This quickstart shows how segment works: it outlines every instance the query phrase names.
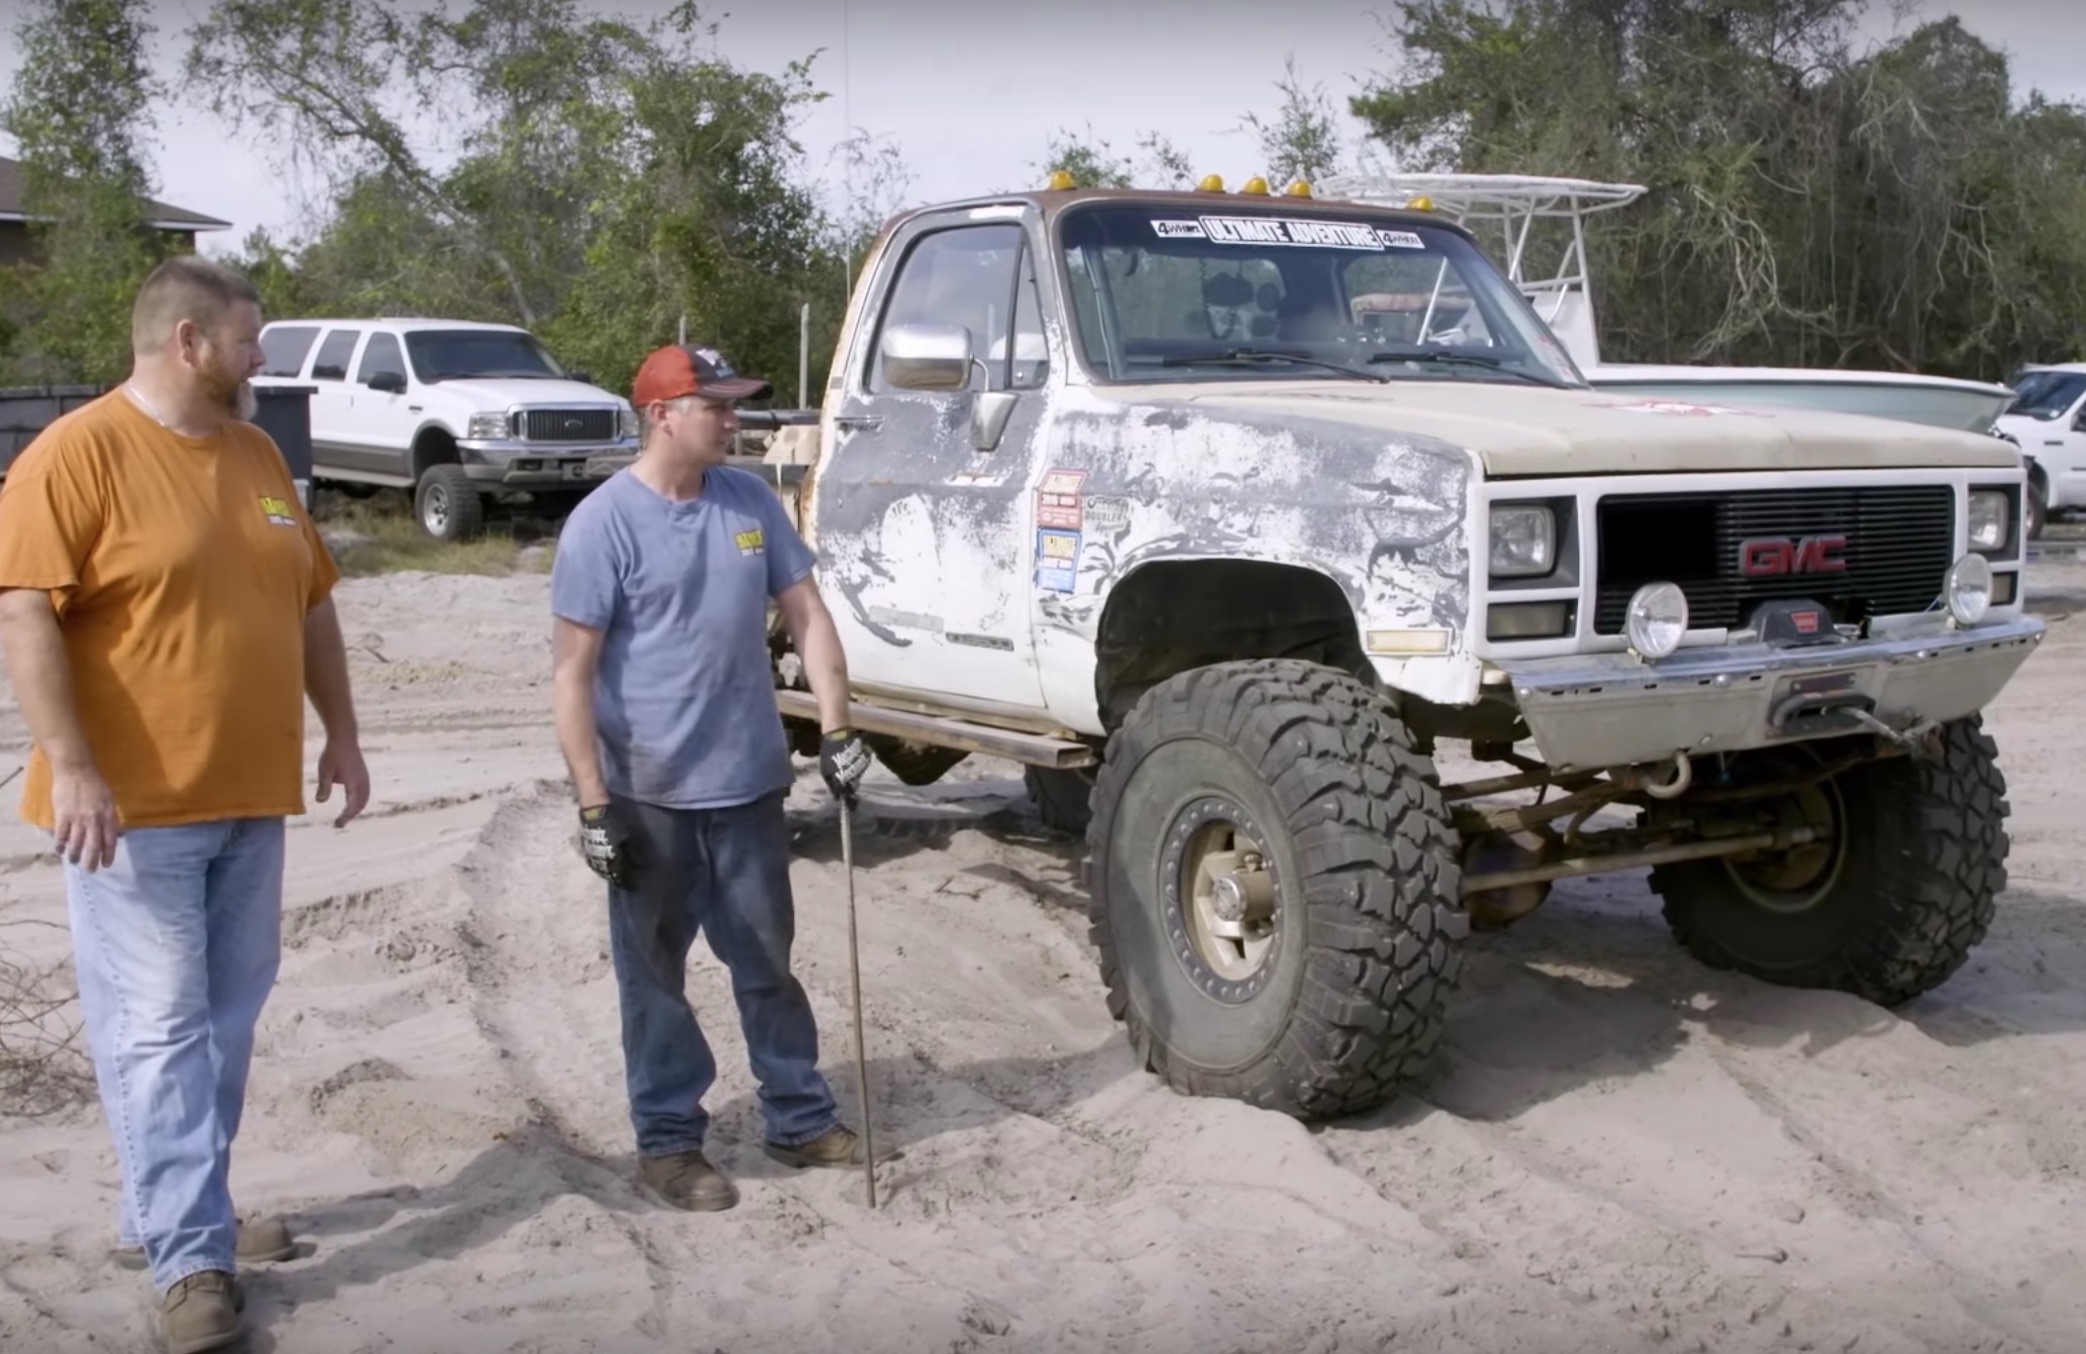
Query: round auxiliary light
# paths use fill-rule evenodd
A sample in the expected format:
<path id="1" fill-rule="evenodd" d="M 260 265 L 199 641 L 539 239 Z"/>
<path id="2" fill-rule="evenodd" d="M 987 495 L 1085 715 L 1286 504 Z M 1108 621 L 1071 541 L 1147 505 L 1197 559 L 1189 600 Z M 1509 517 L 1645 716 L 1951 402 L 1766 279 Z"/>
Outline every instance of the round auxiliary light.
<path id="1" fill-rule="evenodd" d="M 1654 582 L 1640 587 L 1629 600 L 1625 620 L 1625 635 L 1632 648 L 1645 658 L 1663 658 L 1676 649 L 1686 631 L 1688 623 L 1688 607 L 1685 595 L 1679 586 L 1670 582 Z"/>
<path id="2" fill-rule="evenodd" d="M 1989 563 L 1982 555 L 1971 553 L 1960 558 L 1950 569 L 1945 579 L 1944 594 L 1951 615 L 1959 625 L 1969 626 L 1979 623 L 1985 616 L 1991 604 L 1993 588 L 1993 577 Z"/>
<path id="3" fill-rule="evenodd" d="M 1049 177 L 1047 185 L 1049 190 L 1058 191 L 1070 190 L 1077 186 L 1074 177 L 1066 170 L 1060 169 L 1053 172 Z"/>
<path id="4" fill-rule="evenodd" d="M 1225 191 L 1223 179 L 1220 175 L 1212 174 L 1203 177 L 1198 184 L 1198 190 L 1205 192 L 1220 193 Z"/>

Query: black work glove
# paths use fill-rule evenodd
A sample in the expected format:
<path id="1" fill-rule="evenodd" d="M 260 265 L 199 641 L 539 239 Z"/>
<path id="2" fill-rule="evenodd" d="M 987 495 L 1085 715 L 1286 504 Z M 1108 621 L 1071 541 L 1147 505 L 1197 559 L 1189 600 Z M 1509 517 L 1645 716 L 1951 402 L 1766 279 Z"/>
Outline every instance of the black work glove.
<path id="1" fill-rule="evenodd" d="M 822 740 L 820 756 L 820 771 L 832 795 L 852 807 L 856 801 L 856 788 L 870 766 L 871 754 L 859 734 L 849 729 L 838 729 L 825 734 Z"/>
<path id="2" fill-rule="evenodd" d="M 614 886 L 627 890 L 634 889 L 638 855 L 635 831 L 624 808 L 612 802 L 604 805 L 582 808 L 580 812 L 580 846 L 586 862 L 595 873 Z"/>

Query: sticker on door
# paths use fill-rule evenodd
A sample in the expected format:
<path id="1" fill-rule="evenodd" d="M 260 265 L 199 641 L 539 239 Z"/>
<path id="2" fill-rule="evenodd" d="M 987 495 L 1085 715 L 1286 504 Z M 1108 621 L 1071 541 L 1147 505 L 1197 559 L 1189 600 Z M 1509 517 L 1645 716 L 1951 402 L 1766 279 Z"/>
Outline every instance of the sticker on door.
<path id="1" fill-rule="evenodd" d="M 1037 532 L 1036 555 L 1036 584 L 1041 589 L 1065 593 L 1074 592 L 1081 539 L 1080 532 L 1053 528 L 1040 528 Z"/>

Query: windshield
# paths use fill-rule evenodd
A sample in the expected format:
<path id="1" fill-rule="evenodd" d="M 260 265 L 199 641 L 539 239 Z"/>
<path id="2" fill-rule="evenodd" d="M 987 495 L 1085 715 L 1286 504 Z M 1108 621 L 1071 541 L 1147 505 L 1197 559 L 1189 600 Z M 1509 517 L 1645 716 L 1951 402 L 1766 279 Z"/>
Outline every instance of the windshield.
<path id="1" fill-rule="evenodd" d="M 1585 386 L 1584 378 L 1523 297 L 1464 236 L 1439 226 L 1296 200 L 1248 204 L 1227 198 L 1198 213 L 1165 204 L 1105 204 L 1068 211 L 1061 224 L 1061 245 L 1079 344 L 1097 378 L 1120 381 L 1187 381 L 1258 376 L 1267 379 L 1414 379 Z"/>
<path id="2" fill-rule="evenodd" d="M 482 378 L 559 379 L 566 373 L 532 334 L 502 330 L 425 330 L 406 333 L 405 342 L 414 369 L 422 383 L 432 383 L 449 379 Z"/>
<path id="3" fill-rule="evenodd" d="M 2017 395 L 2005 412 L 2047 421 L 2057 418 L 2067 411 L 2086 389 L 2086 372 L 2047 370 L 2026 371 L 2013 384 Z"/>

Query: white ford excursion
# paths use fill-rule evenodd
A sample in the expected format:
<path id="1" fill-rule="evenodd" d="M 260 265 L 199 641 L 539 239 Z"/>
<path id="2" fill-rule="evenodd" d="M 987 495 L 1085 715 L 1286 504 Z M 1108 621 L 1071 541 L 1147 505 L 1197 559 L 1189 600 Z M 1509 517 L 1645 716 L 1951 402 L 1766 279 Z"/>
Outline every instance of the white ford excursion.
<path id="1" fill-rule="evenodd" d="M 585 373 L 566 371 L 530 332 L 513 326 L 433 319 L 293 319 L 268 323 L 261 336 L 267 365 L 253 384 L 308 386 L 314 483 L 357 493 L 391 486 L 413 491 L 417 516 L 427 534 L 444 539 L 465 539 L 481 530 L 487 500 L 530 500 L 556 510 L 568 507 L 637 451 L 636 417 L 627 400 L 589 383 Z"/>

